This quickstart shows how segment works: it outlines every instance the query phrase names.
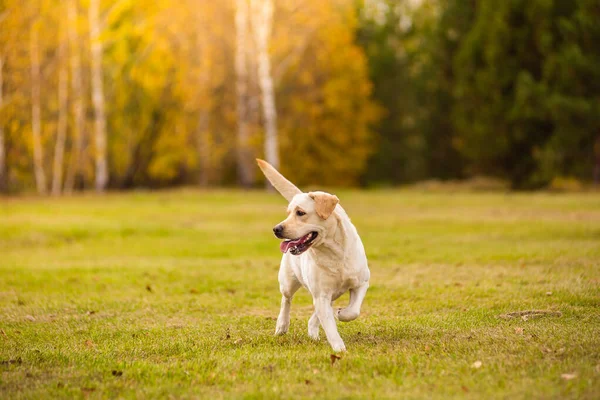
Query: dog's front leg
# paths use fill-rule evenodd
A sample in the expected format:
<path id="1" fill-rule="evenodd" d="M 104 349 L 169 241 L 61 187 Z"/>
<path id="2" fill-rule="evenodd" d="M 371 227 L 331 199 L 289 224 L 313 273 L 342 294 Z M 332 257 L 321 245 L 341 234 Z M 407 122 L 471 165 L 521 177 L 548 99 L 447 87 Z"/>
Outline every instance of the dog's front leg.
<path id="1" fill-rule="evenodd" d="M 320 322 L 316 311 L 315 311 L 310 318 L 308 322 L 308 335 L 314 340 L 318 340 L 319 336 Z"/>
<path id="2" fill-rule="evenodd" d="M 314 300 L 315 309 L 318 317 L 325 332 L 328 341 L 334 351 L 337 352 L 346 351 L 344 343 L 338 332 L 333 309 L 331 305 L 332 300 L 330 296 L 320 296 Z"/>

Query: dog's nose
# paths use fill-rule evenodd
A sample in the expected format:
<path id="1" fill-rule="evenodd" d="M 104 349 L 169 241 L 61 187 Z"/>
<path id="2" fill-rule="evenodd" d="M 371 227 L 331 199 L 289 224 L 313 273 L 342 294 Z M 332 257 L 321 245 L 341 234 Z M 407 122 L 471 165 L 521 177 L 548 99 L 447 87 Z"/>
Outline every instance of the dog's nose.
<path id="1" fill-rule="evenodd" d="M 281 236 L 283 232 L 284 229 L 282 225 L 278 225 L 273 228 L 274 235 L 281 239 Z"/>

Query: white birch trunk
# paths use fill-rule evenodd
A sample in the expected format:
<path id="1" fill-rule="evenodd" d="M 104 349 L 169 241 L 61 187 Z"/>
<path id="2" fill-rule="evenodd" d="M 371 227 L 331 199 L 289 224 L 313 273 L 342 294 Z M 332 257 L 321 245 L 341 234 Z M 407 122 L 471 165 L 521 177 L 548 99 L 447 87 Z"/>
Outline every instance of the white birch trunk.
<path id="1" fill-rule="evenodd" d="M 67 0 L 68 40 L 70 44 L 70 60 L 71 74 L 72 100 L 74 120 L 73 131 L 74 141 L 74 145 L 71 152 L 71 158 L 65 182 L 65 192 L 72 193 L 75 185 L 75 181 L 81 170 L 81 159 L 83 155 L 84 140 L 83 135 L 84 122 L 81 67 L 81 64 L 77 34 L 77 12 L 75 0 Z"/>
<path id="2" fill-rule="evenodd" d="M 38 28 L 34 26 L 31 31 L 30 43 L 31 71 L 31 90 L 32 112 L 32 130 L 33 152 L 33 159 L 35 180 L 38 193 L 42 194 L 46 194 L 46 181 L 43 164 L 43 151 L 41 139 L 41 119 L 40 88 L 41 82 L 40 71 L 39 48 L 39 35 Z"/>
<path id="3" fill-rule="evenodd" d="M 237 111 L 238 127 L 236 153 L 237 158 L 238 176 L 243 187 L 248 187 L 252 185 L 253 181 L 253 169 L 250 164 L 250 157 L 251 153 L 249 139 L 250 134 L 248 116 L 248 72 L 246 50 L 248 37 L 248 5 L 247 0 L 236 0 L 236 13 L 235 17 L 236 35 L 236 57 L 235 61 L 236 77 L 237 101 Z"/>
<path id="4" fill-rule="evenodd" d="M 95 169 L 96 173 L 95 180 L 95 187 L 98 192 L 103 192 L 106 188 L 108 181 L 107 142 L 106 126 L 105 103 L 103 84 L 102 57 L 102 43 L 100 40 L 100 35 L 101 31 L 99 19 L 99 0 L 90 0 L 89 13 L 91 53 L 91 72 L 92 98 L 95 115 Z"/>
<path id="5" fill-rule="evenodd" d="M 271 62 L 269 52 L 269 41 L 272 29 L 273 17 L 273 4 L 272 0 L 251 0 L 252 8 L 254 36 L 257 50 L 258 64 L 259 85 L 261 90 L 261 96 L 265 133 L 264 147 L 266 160 L 277 169 L 279 166 L 279 155 L 277 129 L 277 116 L 272 74 L 271 73 Z"/>
<path id="6" fill-rule="evenodd" d="M 2 120 L 0 120 L 0 193 L 5 191 L 7 186 L 6 177 L 6 154 L 5 145 L 4 126 Z M 3 59 L 0 54 L 0 114 L 2 111 L 3 105 Z"/>
<path id="7" fill-rule="evenodd" d="M 52 195 L 56 196 L 60 195 L 62 188 L 64 157 L 67 130 L 68 112 L 68 68 L 66 56 L 66 44 L 63 35 L 61 35 L 58 50 L 59 76 L 58 79 L 58 110 L 57 133 L 55 147 L 54 151 L 52 189 L 51 188 Z"/>
<path id="8" fill-rule="evenodd" d="M 201 29 L 196 30 L 196 51 L 199 57 L 199 73 L 198 78 L 200 90 L 205 92 L 204 100 L 198 106 L 198 116 L 196 132 L 196 141 L 199 163 L 199 169 L 198 182 L 201 187 L 209 186 L 211 169 L 212 165 L 211 154 L 212 141 L 210 129 L 210 123 L 212 104 L 210 97 L 212 88 L 211 85 L 211 63 L 209 59 L 209 48 L 208 44 L 209 40 L 205 37 L 206 33 Z"/>

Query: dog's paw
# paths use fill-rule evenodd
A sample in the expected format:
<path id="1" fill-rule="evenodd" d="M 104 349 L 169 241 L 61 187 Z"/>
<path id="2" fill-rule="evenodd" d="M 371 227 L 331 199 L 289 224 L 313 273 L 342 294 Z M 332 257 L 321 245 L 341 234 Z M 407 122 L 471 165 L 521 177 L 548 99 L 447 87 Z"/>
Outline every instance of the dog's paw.
<path id="1" fill-rule="evenodd" d="M 310 329 L 309 327 L 308 333 L 309 337 L 314 340 L 317 341 L 319 340 L 319 329 L 317 326 L 317 329 Z"/>
<path id="2" fill-rule="evenodd" d="M 279 336 L 283 335 L 287 333 L 289 329 L 289 325 L 277 325 L 275 332 L 275 336 Z"/>
<path id="3" fill-rule="evenodd" d="M 347 308 L 339 308 L 335 314 L 335 317 L 340 321 L 344 322 L 348 322 L 357 319 L 360 314 L 360 312 Z"/>
<path id="4" fill-rule="evenodd" d="M 332 350 L 337 353 L 340 352 L 346 352 L 346 348 L 343 342 L 339 342 L 341 343 L 335 343 L 331 344 Z"/>

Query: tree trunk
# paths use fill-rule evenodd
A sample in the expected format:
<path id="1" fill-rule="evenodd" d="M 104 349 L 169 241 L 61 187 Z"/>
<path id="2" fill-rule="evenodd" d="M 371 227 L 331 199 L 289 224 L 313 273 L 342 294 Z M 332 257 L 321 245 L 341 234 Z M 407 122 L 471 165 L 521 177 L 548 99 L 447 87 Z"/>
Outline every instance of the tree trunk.
<path id="1" fill-rule="evenodd" d="M 58 50 L 59 76 L 58 81 L 58 101 L 59 107 L 58 111 L 57 134 L 54 152 L 52 188 L 52 195 L 57 196 L 62 192 L 62 186 L 64 155 L 67 130 L 68 110 L 68 67 L 66 59 L 66 44 L 63 35 L 61 35 Z"/>
<path id="2" fill-rule="evenodd" d="M 40 70 L 38 29 L 35 25 L 31 30 L 30 45 L 31 70 L 32 131 L 33 151 L 33 159 L 35 180 L 38 193 L 42 194 L 46 194 L 46 181 L 43 164 L 43 151 L 41 139 L 41 116 L 40 93 L 40 87 L 41 83 Z"/>
<path id="3" fill-rule="evenodd" d="M 200 171 L 199 174 L 199 185 L 202 187 L 208 187 L 210 180 L 210 130 L 209 132 L 210 115 L 209 111 L 205 109 L 200 109 L 199 114 L 197 133 L 197 141 Z"/>
<path id="4" fill-rule="evenodd" d="M 595 163 L 594 162 L 593 177 L 593 181 L 595 186 L 600 186 L 600 133 L 599 131 L 595 141 L 593 150 Z"/>
<path id="5" fill-rule="evenodd" d="M 95 187 L 98 192 L 103 192 L 106 188 L 108 181 L 107 142 L 106 126 L 105 101 L 103 87 L 102 52 L 102 42 L 100 41 L 99 0 L 91 0 L 89 8 L 90 39 L 91 45 L 91 69 L 92 97 L 95 115 L 95 167 L 96 172 L 95 181 Z"/>
<path id="6" fill-rule="evenodd" d="M 199 28 L 196 33 L 196 50 L 199 57 L 199 74 L 198 79 L 201 90 L 205 90 L 206 94 L 198 106 L 198 123 L 196 131 L 196 140 L 199 162 L 199 169 L 198 182 L 201 187 L 207 187 L 210 182 L 210 177 L 212 164 L 211 159 L 211 148 L 212 144 L 210 128 L 210 120 L 212 108 L 211 91 L 212 90 L 211 83 L 211 63 L 209 59 L 209 49 L 208 42 L 210 41 L 205 38 L 205 33 Z"/>
<path id="7" fill-rule="evenodd" d="M 251 0 L 252 8 L 254 37 L 257 49 L 259 83 L 261 91 L 261 99 L 265 132 L 264 148 L 266 161 L 276 168 L 279 167 L 278 141 L 277 130 L 277 116 L 273 83 L 271 72 L 271 63 L 269 53 L 269 39 L 271 34 L 273 18 L 273 5 L 272 0 Z M 270 186 L 267 181 L 268 188 Z"/>
<path id="8" fill-rule="evenodd" d="M 71 159 L 66 178 L 65 189 L 66 193 L 72 193 L 75 186 L 75 182 L 81 171 L 84 142 L 83 133 L 84 123 L 82 85 L 81 65 L 77 34 L 77 12 L 75 0 L 67 0 L 68 40 L 70 44 L 70 57 L 71 75 L 72 99 L 74 119 L 73 133 L 74 139 L 74 145 L 71 152 Z"/>
<path id="9" fill-rule="evenodd" d="M 6 152 L 5 147 L 4 124 L 3 126 L 4 121 L 0 118 L 0 193 L 5 192 L 7 187 L 6 170 Z M 0 55 L 0 112 L 2 112 L 3 105 L 3 59 Z"/>
<path id="10" fill-rule="evenodd" d="M 249 141 L 250 133 L 248 115 L 248 78 L 246 48 L 248 37 L 248 5 L 247 0 L 236 0 L 236 14 L 235 18 L 236 34 L 236 55 L 235 66 L 236 70 L 237 108 L 238 127 L 236 153 L 237 159 L 238 177 L 241 185 L 245 187 L 249 187 L 253 184 L 254 178 L 254 170 L 251 158 L 252 154 Z"/>

